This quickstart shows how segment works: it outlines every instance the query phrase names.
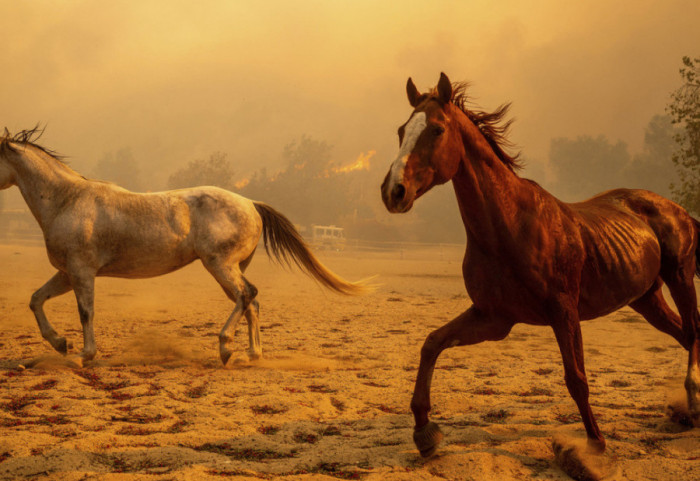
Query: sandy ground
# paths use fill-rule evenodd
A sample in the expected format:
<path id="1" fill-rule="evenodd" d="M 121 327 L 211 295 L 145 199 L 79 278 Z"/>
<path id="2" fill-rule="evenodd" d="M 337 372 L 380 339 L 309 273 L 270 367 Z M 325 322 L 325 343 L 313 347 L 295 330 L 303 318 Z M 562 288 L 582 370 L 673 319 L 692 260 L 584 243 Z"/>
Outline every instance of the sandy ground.
<path id="1" fill-rule="evenodd" d="M 83 368 L 66 366 L 41 337 L 28 306 L 29 296 L 53 274 L 42 247 L 0 246 L 0 479 L 120 480 L 301 479 L 335 479 L 394 480 L 431 479 L 487 480 L 569 479 L 555 463 L 551 443 L 554 436 L 584 437 L 580 417 L 565 388 L 559 353 L 551 329 L 518 325 L 505 341 L 448 350 L 439 359 L 433 383 L 433 417 L 442 427 L 446 438 L 437 456 L 424 462 L 413 446 L 409 404 L 424 336 L 468 307 L 457 257 L 434 262 L 374 256 L 368 259 L 351 253 L 320 256 L 329 267 L 350 280 L 378 273 L 381 286 L 375 293 L 355 299 L 327 293 L 301 273 L 283 270 L 259 253 L 247 276 L 259 288 L 264 359 L 255 363 L 241 362 L 222 368 L 219 361 L 217 334 L 233 306 L 198 262 L 174 274 L 151 280 L 98 279 L 95 315 L 98 357 Z M 592 405 L 623 480 L 700 480 L 700 431 L 673 422 L 666 413 L 666 404 L 681 392 L 687 355 L 672 339 L 655 330 L 628 308 L 606 317 L 583 324 Z M 69 294 L 47 303 L 47 312 L 56 329 L 82 348 L 82 338 L 73 295 Z M 247 344 L 247 333 L 243 327 L 235 341 L 243 361 Z M 19 370 L 20 361 L 47 356 L 36 368 Z"/>

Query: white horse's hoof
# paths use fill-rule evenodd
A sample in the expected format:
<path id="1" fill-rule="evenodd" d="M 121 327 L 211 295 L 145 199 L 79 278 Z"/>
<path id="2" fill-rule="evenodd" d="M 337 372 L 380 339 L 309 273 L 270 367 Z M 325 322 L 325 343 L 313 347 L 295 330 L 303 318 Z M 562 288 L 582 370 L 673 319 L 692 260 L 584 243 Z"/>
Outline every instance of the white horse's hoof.
<path id="1" fill-rule="evenodd" d="M 232 352 L 228 350 L 223 350 L 223 349 L 220 351 L 220 355 L 222 363 L 225 367 L 232 355 Z"/>
<path id="2" fill-rule="evenodd" d="M 60 337 L 56 339 L 54 346 L 55 350 L 63 355 L 67 354 L 68 351 L 73 348 L 73 343 L 65 338 L 64 337 Z"/>
<path id="3" fill-rule="evenodd" d="M 93 352 L 91 353 L 84 350 L 80 352 L 80 358 L 84 361 L 88 361 L 93 360 L 96 354 L 96 352 Z"/>

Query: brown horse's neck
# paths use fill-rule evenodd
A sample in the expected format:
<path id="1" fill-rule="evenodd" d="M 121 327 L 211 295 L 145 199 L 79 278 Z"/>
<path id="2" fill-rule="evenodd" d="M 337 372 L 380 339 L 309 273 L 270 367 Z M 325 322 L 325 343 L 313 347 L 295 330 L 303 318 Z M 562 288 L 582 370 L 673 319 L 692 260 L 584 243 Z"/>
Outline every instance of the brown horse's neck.
<path id="1" fill-rule="evenodd" d="M 73 196 L 78 185 L 83 183 L 84 178 L 39 148 L 29 145 L 17 146 L 17 151 L 11 162 L 16 172 L 16 183 L 31 212 L 43 228 L 45 223 L 55 215 L 56 210 L 65 205 L 67 198 Z"/>
<path id="2" fill-rule="evenodd" d="M 522 199 L 532 196 L 532 188 L 530 183 L 520 178 L 507 166 L 498 157 L 481 132 L 464 116 L 461 129 L 464 148 L 464 154 L 457 172 L 452 179 L 460 211 L 467 234 L 468 242 L 475 242 L 488 252 L 495 245 L 501 245 L 504 240 L 514 235 Z"/>

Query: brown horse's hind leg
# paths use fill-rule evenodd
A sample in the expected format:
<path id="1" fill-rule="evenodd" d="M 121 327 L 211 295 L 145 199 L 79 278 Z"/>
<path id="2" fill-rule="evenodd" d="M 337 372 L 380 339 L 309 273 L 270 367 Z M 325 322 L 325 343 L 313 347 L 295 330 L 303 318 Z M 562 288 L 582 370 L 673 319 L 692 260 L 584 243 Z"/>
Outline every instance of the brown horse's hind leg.
<path id="1" fill-rule="evenodd" d="M 66 293 L 72 289 L 70 281 L 68 277 L 65 273 L 59 271 L 43 286 L 33 294 L 30 303 L 30 308 L 33 312 L 38 324 L 42 337 L 48 341 L 56 351 L 65 354 L 70 347 L 70 343 L 63 337 L 59 336 L 47 319 L 43 309 L 43 304 L 49 299 Z"/>
<path id="2" fill-rule="evenodd" d="M 421 350 L 421 358 L 413 396 L 411 403 L 411 407 L 415 420 L 414 441 L 422 456 L 427 457 L 434 453 L 442 437 L 439 429 L 435 423 L 429 422 L 428 415 L 430 408 L 430 387 L 436 361 L 442 351 L 449 347 L 474 344 L 489 340 L 499 340 L 505 338 L 511 330 L 513 323 L 508 321 L 488 318 L 475 307 L 471 308 L 453 320 L 428 335 Z"/>
<path id="3" fill-rule="evenodd" d="M 605 441 L 598 427 L 589 404 L 589 389 L 584 364 L 582 338 L 579 319 L 576 315 L 571 314 L 553 322 L 552 326 L 561 352 L 565 373 L 565 382 L 570 394 L 576 403 L 586 429 L 590 446 L 602 453 L 605 449 Z"/>
<path id="4" fill-rule="evenodd" d="M 700 426 L 700 313 L 698 309 L 696 292 L 693 282 L 694 267 L 689 261 L 688 268 L 679 270 L 676 275 L 664 279 L 667 283 L 678 310 L 683 323 L 683 331 L 689 354 L 687 376 L 685 382 L 689 410 L 695 426 Z"/>
<path id="5" fill-rule="evenodd" d="M 688 340 L 683 331 L 681 318 L 674 312 L 673 312 L 664 299 L 662 291 L 662 281 L 659 277 L 651 289 L 640 298 L 629 305 L 645 318 L 652 326 L 676 339 L 687 351 L 690 347 Z"/>

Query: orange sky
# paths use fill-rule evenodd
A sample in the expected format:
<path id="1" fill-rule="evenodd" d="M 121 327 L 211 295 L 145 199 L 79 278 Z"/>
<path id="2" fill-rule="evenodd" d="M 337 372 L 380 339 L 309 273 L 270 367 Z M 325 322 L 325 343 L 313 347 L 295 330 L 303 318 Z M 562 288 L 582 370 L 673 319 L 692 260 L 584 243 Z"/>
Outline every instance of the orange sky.
<path id="1" fill-rule="evenodd" d="M 248 1 L 155 2 L 29 1 L 2 0 L 0 100 L 1 123 L 12 131 L 33 126 L 37 121 L 49 123 L 43 144 L 71 157 L 73 165 L 84 173 L 105 154 L 129 146 L 145 171 L 163 180 L 178 167 L 216 151 L 228 152 L 242 178 L 262 165 L 276 169 L 283 146 L 305 134 L 332 144 L 339 164 L 353 162 L 361 152 L 377 151 L 371 161 L 388 166 L 397 147 L 396 129 L 410 114 L 403 87 L 409 75 L 422 90 L 435 84 L 442 69 L 454 80 L 471 80 L 473 94 L 482 107 L 493 108 L 505 101 L 512 100 L 515 122 L 511 136 L 531 163 L 546 162 L 551 137 L 604 134 L 627 142 L 633 152 L 638 148 L 651 115 L 663 113 L 671 91 L 679 85 L 678 69 L 682 55 L 700 56 L 700 3 L 695 0 L 609 2 L 515 1 Z"/>

